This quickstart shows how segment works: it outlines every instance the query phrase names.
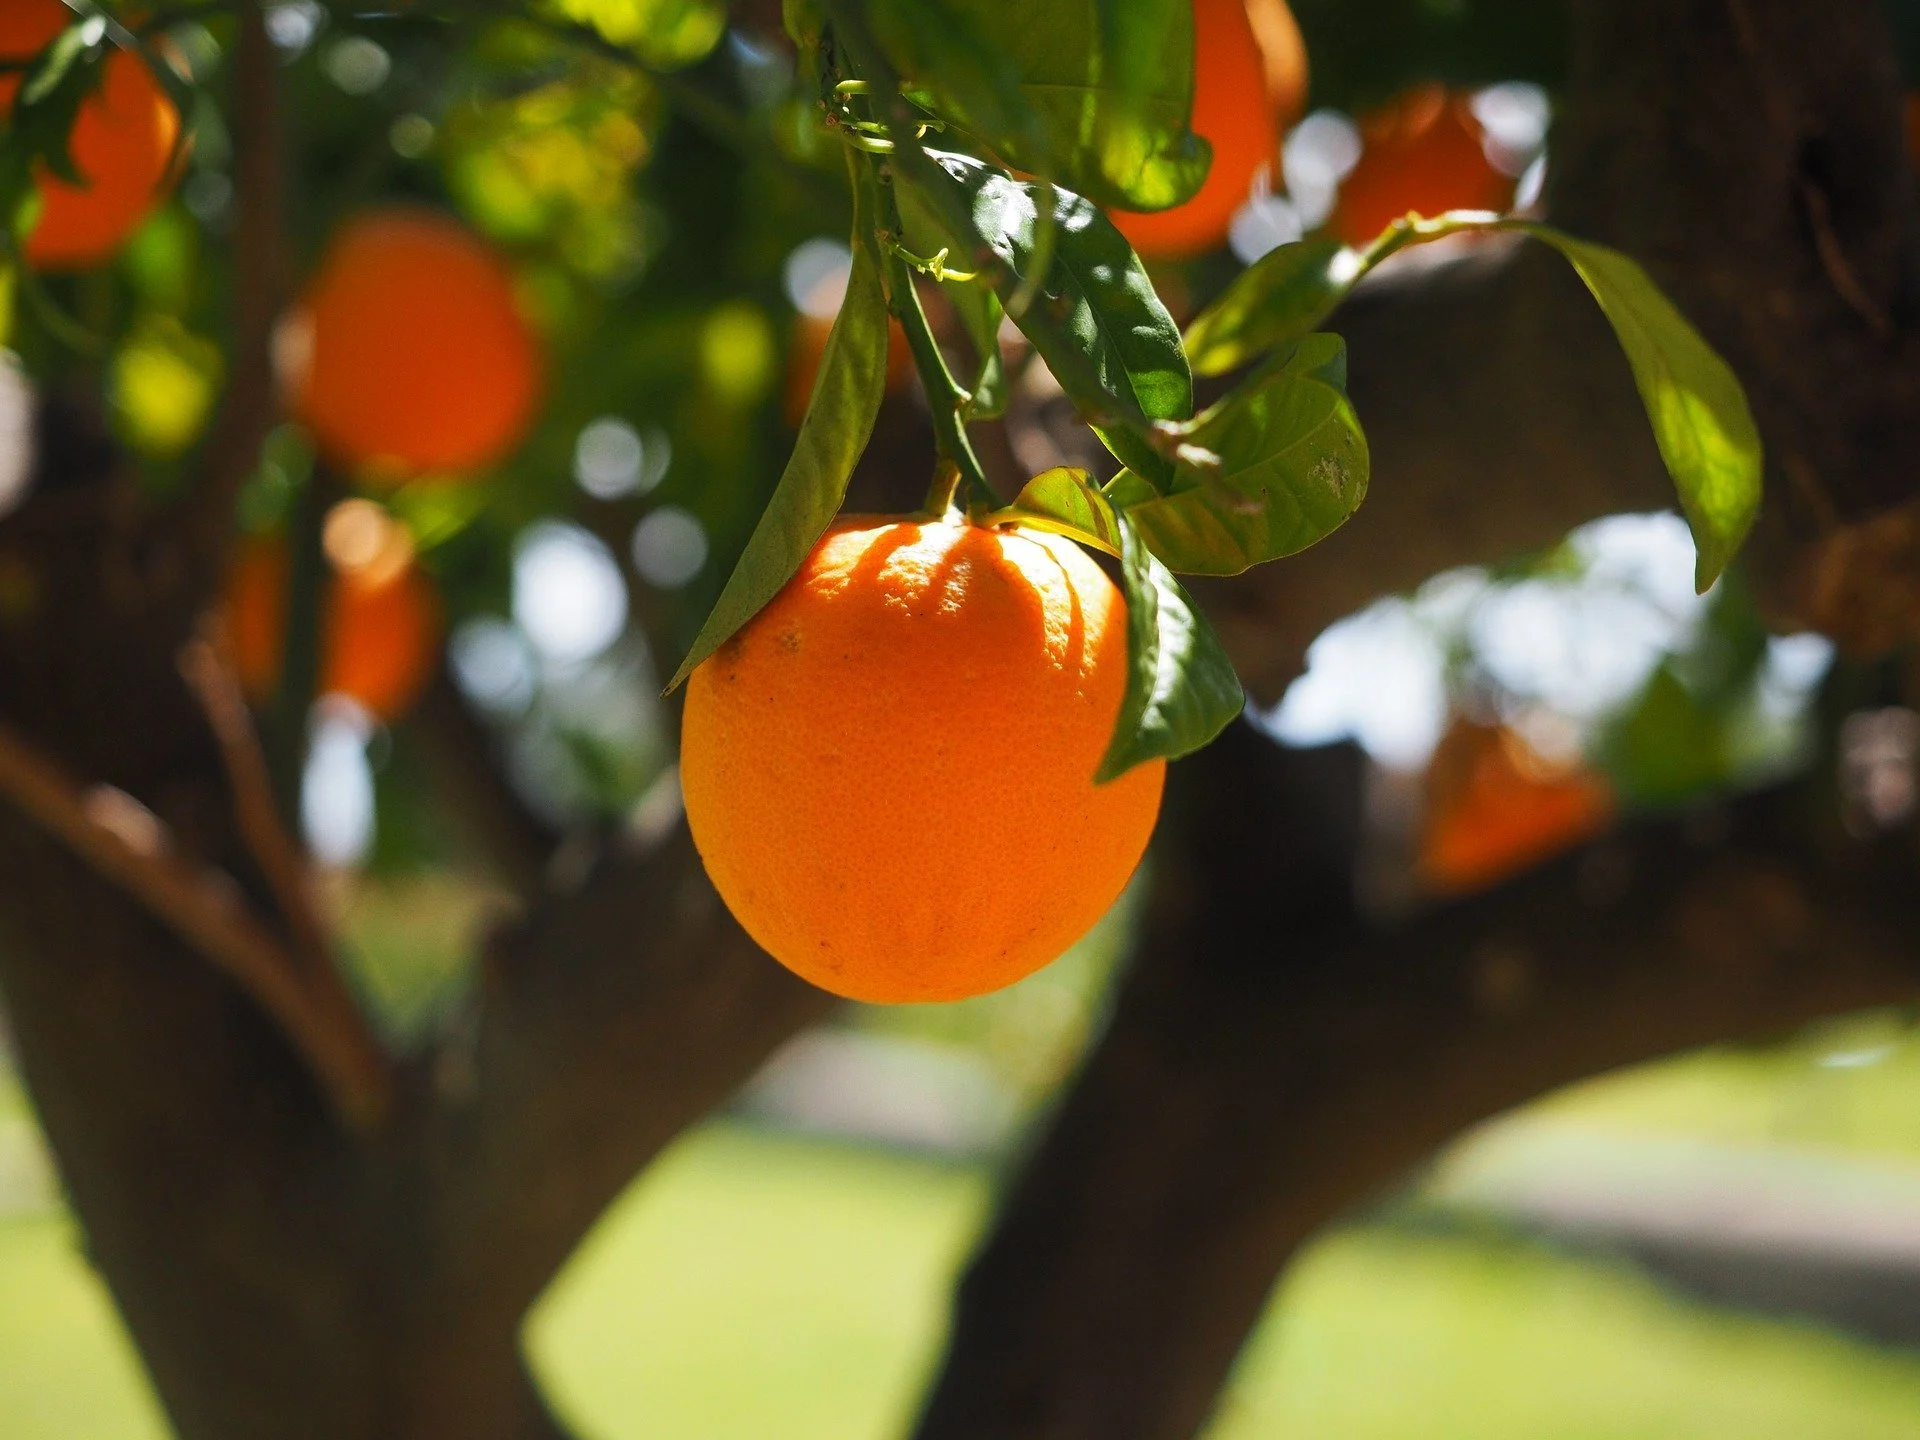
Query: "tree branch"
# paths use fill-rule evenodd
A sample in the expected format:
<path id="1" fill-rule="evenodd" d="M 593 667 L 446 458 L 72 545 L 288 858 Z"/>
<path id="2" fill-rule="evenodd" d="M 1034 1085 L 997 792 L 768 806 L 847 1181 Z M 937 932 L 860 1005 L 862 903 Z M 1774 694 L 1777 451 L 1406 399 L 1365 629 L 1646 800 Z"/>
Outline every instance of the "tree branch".
<path id="1" fill-rule="evenodd" d="M 1769 452 L 1768 496 L 1748 561 L 1779 624 L 1878 634 L 1873 618 L 1833 612 L 1836 593 L 1868 603 L 1886 577 L 1877 571 L 1852 584 L 1834 574 L 1885 550 L 1852 534 L 1920 489 L 1911 457 L 1920 453 L 1920 218 L 1900 127 L 1901 88 L 1884 13 L 1870 0 L 1809 8 L 1792 0 L 1578 0 L 1571 80 L 1552 139 L 1548 207 L 1553 223 L 1632 253 L 1727 358 L 1747 387 Z M 1456 264 L 1379 276 L 1328 323 L 1348 338 L 1352 395 L 1373 449 L 1373 480 L 1366 503 L 1341 531 L 1308 551 L 1229 582 L 1195 585 L 1256 698 L 1275 700 L 1317 630 L 1380 594 L 1409 588 L 1446 567 L 1497 562 L 1607 512 L 1670 507 L 1674 499 L 1617 344 L 1585 292 L 1542 247 L 1491 248 Z M 1371 12 L 1364 6 L 1345 23 L 1364 28 Z"/>
<path id="2" fill-rule="evenodd" d="M 385 1065 L 349 998 L 343 1008 L 320 995 L 313 978 L 248 911 L 237 885 L 216 871 L 200 868 L 174 853 L 164 824 L 136 799 L 106 785 L 83 792 L 9 729 L 0 724 L 0 791 L 22 812 L 200 952 L 263 1007 L 283 1029 L 323 1083 L 341 1118 L 358 1130 L 378 1123 L 390 1099 Z"/>
<path id="3" fill-rule="evenodd" d="M 225 558 L 240 489 L 258 464 L 261 445 L 279 413 L 272 338 L 285 303 L 288 272 L 285 238 L 284 136 L 279 89 L 280 62 L 265 27 L 263 0 L 239 0 L 238 41 L 230 72 L 234 78 L 232 117 L 235 228 L 232 241 L 233 337 L 226 389 L 208 449 L 204 475 L 182 507 L 183 543 L 210 594 Z"/>
<path id="4" fill-rule="evenodd" d="M 682 824 L 653 849 L 606 856 L 575 894 L 547 897 L 519 928 L 498 937 L 488 953 L 477 1034 L 443 1097 L 443 1110 L 426 1144 L 434 1150 L 448 1283 L 436 1303 L 519 1315 L 623 1186 L 684 1127 L 730 1095 L 782 1041 L 825 1014 L 836 1002 L 777 965 L 746 937 L 713 891 Z"/>
<path id="5" fill-rule="evenodd" d="M 1846 838 L 1825 785 L 1806 781 L 1612 836 L 1492 893 L 1390 924 L 1372 923 L 1353 906 L 1346 843 L 1356 816 L 1351 764 L 1337 752 L 1283 752 L 1242 726 L 1175 771 L 1142 953 L 1125 980 L 1112 1024 L 1006 1199 L 999 1223 L 962 1285 L 951 1347 L 917 1440 L 1171 1440 L 1196 1434 L 1278 1271 L 1317 1228 L 1394 1180 L 1467 1125 L 1575 1079 L 1695 1044 L 1777 1032 L 1826 1014 L 1910 998 L 1920 987 L 1920 903 L 1910 833 L 1873 843 Z"/>

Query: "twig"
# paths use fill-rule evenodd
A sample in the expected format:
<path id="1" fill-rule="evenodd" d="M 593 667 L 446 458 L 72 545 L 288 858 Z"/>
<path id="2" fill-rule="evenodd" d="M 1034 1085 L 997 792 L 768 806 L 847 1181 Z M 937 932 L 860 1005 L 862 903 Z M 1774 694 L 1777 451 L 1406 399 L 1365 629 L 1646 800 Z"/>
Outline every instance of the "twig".
<path id="1" fill-rule="evenodd" d="M 243 0 L 239 7 L 231 129 L 234 139 L 235 225 L 232 249 L 234 349 L 231 378 L 209 450 L 207 472 L 186 505 L 190 552 L 212 573 L 227 549 L 232 531 L 235 503 L 277 415 L 278 403 L 272 360 L 272 334 L 285 298 L 284 165 L 279 86 L 280 60 L 267 33 L 260 0 Z"/>
<path id="2" fill-rule="evenodd" d="M 296 951 L 310 976 L 333 970 L 331 944 L 314 904 L 305 859 L 282 823 L 268 767 L 233 665 L 227 636 L 220 620 L 211 611 L 201 622 L 198 635 L 181 648 L 180 672 L 198 701 L 220 749 L 233 799 L 236 828 L 268 883 L 291 932 Z"/>
<path id="3" fill-rule="evenodd" d="M 390 1078 L 384 1061 L 362 1027 L 341 1026 L 330 1002 L 306 984 L 299 965 L 245 907 L 232 880 L 213 868 L 196 864 L 172 850 L 166 826 L 134 798 L 108 785 L 82 790 L 8 727 L 0 723 L 0 792 L 24 814 L 233 980 L 276 1021 L 321 1082 L 341 1120 L 359 1131 L 377 1127 L 390 1105 Z"/>

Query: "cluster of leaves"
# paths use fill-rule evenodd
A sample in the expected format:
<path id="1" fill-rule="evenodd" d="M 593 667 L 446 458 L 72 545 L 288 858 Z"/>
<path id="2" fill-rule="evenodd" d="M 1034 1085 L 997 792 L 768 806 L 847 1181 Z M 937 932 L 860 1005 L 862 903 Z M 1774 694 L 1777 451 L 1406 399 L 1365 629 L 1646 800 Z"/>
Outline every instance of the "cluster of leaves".
<path id="1" fill-rule="evenodd" d="M 1117 557 L 1131 610 L 1129 690 L 1100 777 L 1203 746 L 1240 711 L 1242 694 L 1222 647 L 1175 574 L 1229 575 L 1296 552 L 1338 528 L 1364 499 L 1370 477 L 1366 438 L 1345 394 L 1345 346 L 1317 328 L 1368 272 L 1405 246 L 1470 229 L 1520 229 L 1556 247 L 1582 276 L 1621 338 L 1697 541 L 1699 585 L 1709 585 L 1737 548 L 1758 507 L 1761 447 L 1738 382 L 1631 259 L 1532 222 L 1465 214 L 1398 222 L 1364 251 L 1316 237 L 1275 251 L 1235 281 L 1182 337 L 1138 258 L 1097 203 L 1156 210 L 1187 198 L 1204 178 L 1205 143 L 1190 132 L 1191 65 L 1166 63 L 1192 55 L 1191 11 L 1185 3 L 1030 4 L 1016 39 L 989 44 L 982 18 L 960 0 L 790 0 L 786 15 L 796 43 L 816 62 L 823 122 L 846 142 L 855 194 L 854 274 L 801 436 L 774 498 L 680 673 L 682 677 L 756 612 L 790 576 L 836 512 L 881 400 L 888 310 L 908 330 L 934 410 L 943 474 L 928 507 L 937 513 L 963 483 L 974 519 L 1054 529 Z M 995 332 L 1003 315 L 1019 328 L 1122 468 L 1104 484 L 1074 469 L 1038 475 L 1009 506 L 993 505 L 964 432 L 997 393 Z M 972 390 L 958 387 L 927 330 L 915 274 L 941 282 L 976 335 L 980 370 Z M 1192 375 L 1247 371 L 1225 398 L 1195 414 Z"/>
<path id="2" fill-rule="evenodd" d="M 556 371 L 545 421 L 521 454 L 479 486 L 404 491 L 390 502 L 413 528 L 457 615 L 503 609 L 513 536 L 539 516 L 583 508 L 568 482 L 573 441 L 594 418 L 617 414 L 669 436 L 676 463 L 647 502 L 688 506 L 726 554 L 753 530 L 724 589 L 696 581 L 656 642 L 703 612 L 682 676 L 775 594 L 838 510 L 881 403 L 890 317 L 904 328 L 929 398 L 940 455 L 933 507 L 957 498 L 976 521 L 1051 528 L 1116 557 L 1131 606 L 1129 690 L 1101 776 L 1205 745 L 1242 707 L 1225 652 L 1177 575 L 1230 575 L 1314 544 L 1355 512 L 1371 478 L 1365 434 L 1346 396 L 1344 344 L 1318 328 L 1359 280 L 1402 247 L 1467 229 L 1519 228 L 1559 248 L 1586 281 L 1621 335 L 1698 542 L 1700 583 L 1709 583 L 1738 545 L 1758 502 L 1759 446 L 1737 382 L 1627 258 L 1532 223 L 1464 214 L 1398 224 L 1362 251 L 1317 236 L 1276 251 L 1230 284 L 1183 335 L 1105 207 L 1160 209 L 1188 198 L 1206 176 L 1208 145 L 1191 130 L 1193 33 L 1189 0 L 1033 0 L 1012 28 L 989 0 L 787 0 L 784 18 L 802 64 L 797 79 L 733 32 L 717 0 L 551 0 L 530 10 L 446 1 L 363 16 L 307 4 L 311 35 L 283 49 L 298 152 L 293 197 L 304 265 L 336 222 L 356 206 L 400 196 L 453 204 L 513 252 L 556 347 Z M 101 305 L 82 276 L 63 298 L 111 330 L 118 389 L 158 396 L 142 449 L 161 456 L 187 451 L 217 385 L 226 233 L 218 204 L 167 207 L 119 266 L 134 303 Z M 757 481 L 786 442 L 771 409 L 779 259 L 819 227 L 821 162 L 846 172 L 854 267 L 803 425 L 770 498 Z M 1118 463 L 1111 479 L 1065 468 L 1035 476 L 1009 505 L 989 493 L 966 428 L 1007 403 L 998 334 L 1010 319 Z M 77 21 L 26 76 L 1 156 L 16 201 L 40 166 L 62 174 L 66 130 L 110 46 L 152 42 L 97 14 Z M 161 65 L 193 125 L 195 173 L 218 181 L 230 154 L 218 109 Z M 921 295 L 936 284 L 972 342 L 963 373 L 934 339 Z M 230 18 L 214 6 L 174 46 L 218 56 L 231 45 Z M 1464 7 L 1451 26 L 1533 34 L 1491 3 Z M 588 503 L 582 520 L 616 546 L 635 509 Z M 1194 374 L 1237 378 L 1223 399 L 1195 413 Z M 1340 63 L 1330 50 L 1335 87 L 1363 96 L 1381 77 Z M 1299 8 L 1310 34 L 1333 23 L 1309 1 Z M 46 356 L 43 325 L 17 342 Z"/>

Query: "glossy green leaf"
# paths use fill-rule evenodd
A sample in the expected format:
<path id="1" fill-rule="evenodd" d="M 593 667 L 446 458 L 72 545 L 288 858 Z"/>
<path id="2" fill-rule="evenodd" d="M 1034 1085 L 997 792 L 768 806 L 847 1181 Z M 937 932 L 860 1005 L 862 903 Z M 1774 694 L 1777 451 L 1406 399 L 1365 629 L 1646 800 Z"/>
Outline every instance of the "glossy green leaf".
<path id="1" fill-rule="evenodd" d="M 875 34 L 914 91 L 1013 168 L 1047 176 L 1103 205 L 1157 210 L 1191 197 L 1206 177 L 1211 148 L 1190 129 L 1193 76 L 1193 26 L 1189 0 L 1029 0 L 1011 17 L 1004 0 L 873 0 L 868 15 Z"/>
<path id="2" fill-rule="evenodd" d="M 1115 731 L 1095 779 L 1107 781 L 1148 760 L 1177 758 L 1204 747 L 1240 714 L 1245 702 L 1242 687 L 1212 627 L 1171 573 L 1149 550 L 1136 527 L 1121 521 L 1123 586 L 1128 604 L 1129 677 Z"/>
<path id="3" fill-rule="evenodd" d="M 1658 448 L 1674 481 L 1696 544 L 1696 584 L 1703 592 L 1719 576 L 1738 549 L 1757 516 L 1762 495 L 1763 449 L 1744 391 L 1732 371 L 1631 258 L 1617 251 L 1532 222 L 1514 222 L 1511 228 L 1520 228 L 1560 250 L 1584 281 L 1612 325 L 1626 355 L 1651 422 Z"/>
<path id="4" fill-rule="evenodd" d="M 1345 298 L 1365 269 L 1360 254 L 1334 238 L 1315 237 L 1276 248 L 1243 273 L 1187 328 L 1184 345 L 1196 374 L 1215 375 L 1230 371 L 1281 345 L 1312 332 Z"/>
<path id="5" fill-rule="evenodd" d="M 810 403 L 786 467 L 731 576 L 668 688 L 677 688 L 698 665 L 746 623 L 785 585 L 829 526 L 842 502 L 851 473 L 866 445 L 884 392 L 888 346 L 888 310 L 871 234 L 871 204 L 855 163 L 854 260 L 846 294 L 827 341 Z"/>
<path id="6" fill-rule="evenodd" d="M 1060 533 L 1118 558 L 1122 552 L 1121 520 L 1113 505 L 1085 470 L 1057 466 L 1031 479 L 1012 503 L 988 517 L 988 523 L 1025 525 Z"/>
<path id="7" fill-rule="evenodd" d="M 1056 242 L 1038 298 L 1015 321 L 1114 454 L 1130 467 L 1163 485 L 1172 482 L 1172 467 L 1135 429 L 1111 419 L 1116 399 L 1150 420 L 1180 421 L 1192 414 L 1192 378 L 1176 327 L 1129 244 L 1097 206 L 1069 191 L 1053 188 Z M 1032 273 L 1038 189 L 967 157 L 937 152 L 938 168 L 964 191 L 973 228 L 1008 270 L 1002 300 Z"/>
<path id="8" fill-rule="evenodd" d="M 1365 498 L 1370 472 L 1368 442 L 1338 380 L 1344 367 L 1344 346 L 1337 336 L 1309 336 L 1286 363 L 1216 405 L 1185 429 L 1190 438 L 1221 458 L 1217 469 L 1178 465 L 1174 494 L 1145 498 L 1139 484 L 1110 486 L 1110 493 L 1156 555 L 1175 571 L 1226 576 L 1306 548 L 1341 526 Z"/>
<path id="9" fill-rule="evenodd" d="M 1739 548 L 1759 512 L 1764 464 L 1762 444 L 1743 389 L 1732 371 L 1631 258 L 1604 245 L 1578 239 L 1538 222 L 1456 211 L 1439 217 L 1396 221 L 1362 252 L 1311 241 L 1281 248 L 1253 267 L 1195 321 L 1186 339 L 1202 374 L 1220 373 L 1290 339 L 1328 313 L 1368 271 L 1399 249 L 1465 231 L 1508 230 L 1531 235 L 1554 247 L 1570 262 L 1609 319 L 1625 353 L 1696 543 L 1696 583 L 1703 591 L 1713 583 Z"/>

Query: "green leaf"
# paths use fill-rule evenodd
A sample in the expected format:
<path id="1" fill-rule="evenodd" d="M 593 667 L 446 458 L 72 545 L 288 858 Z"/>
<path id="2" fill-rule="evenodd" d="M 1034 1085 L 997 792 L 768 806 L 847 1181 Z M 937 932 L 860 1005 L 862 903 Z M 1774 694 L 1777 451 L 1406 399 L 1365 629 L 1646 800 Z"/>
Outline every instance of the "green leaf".
<path id="1" fill-rule="evenodd" d="M 1151 420 L 1180 421 L 1192 415 L 1192 378 L 1176 327 L 1129 244 L 1097 206 L 1078 195 L 1053 186 L 1056 242 L 1040 291 L 1030 308 L 1013 318 L 1113 453 L 1132 469 L 1163 485 L 1172 482 L 1172 465 L 1132 428 L 1112 418 L 1116 399 Z M 969 157 L 934 152 L 938 167 L 964 191 L 974 230 L 1006 267 L 1001 293 L 1004 302 L 1032 273 L 1039 187 L 1015 180 Z"/>
<path id="2" fill-rule="evenodd" d="M 1530 221 L 1513 225 L 1559 249 L 1584 281 L 1612 325 L 1626 355 L 1653 428 L 1656 443 L 1674 481 L 1696 544 L 1696 586 L 1704 592 L 1731 561 L 1757 516 L 1762 493 L 1763 449 L 1744 391 L 1730 368 L 1691 326 L 1634 260 L 1615 250 Z"/>
<path id="3" fill-rule="evenodd" d="M 821 0 L 782 0 L 782 13 L 783 25 L 789 37 L 803 54 L 817 47 L 826 19 Z"/>
<path id="4" fill-rule="evenodd" d="M 1220 457 L 1218 468 L 1201 469 L 1182 462 L 1177 468 L 1174 494 L 1143 499 L 1138 482 L 1115 484 L 1108 492 L 1156 555 L 1175 571 L 1226 576 L 1303 549 L 1337 529 L 1357 508 L 1367 492 L 1371 464 L 1365 435 L 1339 383 L 1344 371 L 1344 345 L 1336 336 L 1316 334 L 1301 342 L 1286 363 L 1225 399 L 1184 429 L 1191 440 Z"/>
<path id="5" fill-rule="evenodd" d="M 1185 347 L 1196 374 L 1215 375 L 1235 369 L 1262 353 L 1312 332 L 1345 298 L 1365 269 L 1360 254 L 1334 238 L 1315 237 L 1276 248 L 1239 276 L 1186 330 Z"/>
<path id="6" fill-rule="evenodd" d="M 1468 231 L 1510 230 L 1534 236 L 1557 249 L 1572 264 L 1608 318 L 1626 354 L 1664 461 L 1673 479 L 1697 546 L 1696 583 L 1704 592 L 1736 553 L 1757 516 L 1762 494 L 1763 450 L 1743 389 L 1735 375 L 1632 259 L 1609 247 L 1576 238 L 1537 222 L 1465 212 L 1452 212 L 1429 219 L 1397 220 L 1362 252 L 1329 248 L 1331 242 L 1303 242 L 1274 252 L 1240 278 L 1190 329 L 1187 339 L 1201 374 L 1219 373 L 1293 337 L 1329 312 L 1371 268 L 1402 248 Z"/>
<path id="7" fill-rule="evenodd" d="M 849 166 L 855 175 L 854 260 L 845 298 L 828 337 L 810 403 L 785 470 L 724 589 L 667 689 L 669 693 L 781 590 L 828 528 L 842 502 L 851 473 L 867 443 L 884 392 L 888 346 L 888 311 L 872 235 L 872 199 L 863 177 L 864 167 L 850 157 Z"/>
<path id="8" fill-rule="evenodd" d="M 630 49 L 649 67 L 664 70 L 682 69 L 708 56 L 725 33 L 727 17 L 724 0 L 550 0 L 553 9 L 570 20 L 590 26 L 609 42 Z"/>
<path id="9" fill-rule="evenodd" d="M 1110 501 L 1084 470 L 1057 466 L 1031 479 L 1012 503 L 987 517 L 988 524 L 1017 524 L 1060 533 L 1118 558 L 1122 552 L 1121 519 Z"/>
<path id="10" fill-rule="evenodd" d="M 1242 712 L 1245 693 L 1213 629 L 1172 574 L 1149 550 L 1136 528 L 1122 520 L 1122 582 L 1128 604 L 1128 682 L 1112 740 L 1096 774 L 1097 782 L 1112 780 L 1134 766 L 1157 758 L 1174 759 L 1204 747 Z"/>
<path id="11" fill-rule="evenodd" d="M 1005 311 L 986 277 L 964 281 L 949 279 L 942 283 L 940 292 L 952 305 L 974 349 L 978 364 L 968 389 L 972 397 L 967 420 L 991 419 L 1004 412 L 1007 394 L 998 338 Z M 925 258 L 944 250 L 962 255 L 971 251 L 973 241 L 953 233 L 927 203 L 926 197 L 915 187 L 902 184 L 895 187 L 908 249 Z M 955 262 L 955 268 L 965 270 L 965 262 Z"/>
<path id="12" fill-rule="evenodd" d="M 33 193 L 35 172 L 42 166 L 71 185 L 86 185 L 86 179 L 76 168 L 69 150 L 69 138 L 79 107 L 100 85 L 105 60 L 112 52 L 106 19 L 98 15 L 71 23 L 40 52 L 26 72 L 14 96 L 0 154 L 0 217 L 10 222 Z"/>
<path id="13" fill-rule="evenodd" d="M 958 124 L 1010 167 L 1049 177 L 1105 205 L 1158 210 L 1189 198 L 1205 180 L 1211 148 L 1191 130 L 1194 40 L 1190 0 L 1027 0 L 1011 24 L 1005 0 L 873 0 L 868 12 L 874 34 L 909 84 L 936 112 Z"/>

